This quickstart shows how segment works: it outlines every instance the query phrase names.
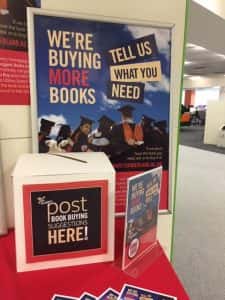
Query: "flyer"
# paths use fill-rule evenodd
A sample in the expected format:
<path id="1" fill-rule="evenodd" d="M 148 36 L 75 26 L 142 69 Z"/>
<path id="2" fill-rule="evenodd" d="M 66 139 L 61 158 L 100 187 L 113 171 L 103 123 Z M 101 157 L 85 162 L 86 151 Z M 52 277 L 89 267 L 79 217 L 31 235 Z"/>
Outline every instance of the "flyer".
<path id="1" fill-rule="evenodd" d="M 121 300 L 177 300 L 177 297 L 172 296 L 164 294 L 149 290 L 143 289 L 141 287 L 137 287 L 132 285 L 125 284 L 122 289 L 120 295 L 118 299 Z"/>
<path id="2" fill-rule="evenodd" d="M 77 300 L 77 298 L 72 297 L 63 295 L 55 294 L 52 298 L 51 300 Z"/>
<path id="3" fill-rule="evenodd" d="M 96 300 L 97 298 L 93 295 L 87 292 L 85 292 L 80 296 L 79 300 Z"/>
<path id="4" fill-rule="evenodd" d="M 111 288 L 109 288 L 103 292 L 98 298 L 98 300 L 117 300 L 119 295 L 119 293 L 115 290 Z"/>
<path id="5" fill-rule="evenodd" d="M 162 171 L 162 167 L 157 168 L 132 177 L 128 179 L 127 200 L 126 213 L 125 218 L 124 241 L 123 245 L 122 268 L 124 270 L 136 262 L 153 247 L 157 240 L 157 229 L 158 209 L 160 198 L 160 191 Z"/>
<path id="6" fill-rule="evenodd" d="M 33 135 L 33 150 L 41 153 L 52 152 L 81 152 L 102 151 L 107 154 L 117 172 L 116 185 L 116 212 L 123 214 L 125 210 L 126 188 L 127 178 L 153 168 L 163 165 L 163 182 L 160 209 L 168 209 L 168 183 L 170 88 L 171 44 L 171 28 L 147 24 L 138 24 L 134 22 L 124 22 L 120 19 L 113 19 L 105 20 L 71 14 L 34 9 L 29 9 L 29 44 Z"/>

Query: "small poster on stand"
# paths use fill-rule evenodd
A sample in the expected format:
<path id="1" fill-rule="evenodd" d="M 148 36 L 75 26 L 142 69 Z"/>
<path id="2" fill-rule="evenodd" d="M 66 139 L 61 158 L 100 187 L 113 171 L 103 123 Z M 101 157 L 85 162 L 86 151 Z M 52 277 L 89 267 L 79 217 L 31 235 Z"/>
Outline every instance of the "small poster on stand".
<path id="1" fill-rule="evenodd" d="M 160 192 L 162 172 L 162 167 L 154 169 L 132 177 L 128 178 L 127 202 L 126 211 L 123 249 L 122 268 L 124 270 L 146 254 L 153 247 L 157 240 L 156 237 L 157 229 L 158 209 L 160 197 Z"/>

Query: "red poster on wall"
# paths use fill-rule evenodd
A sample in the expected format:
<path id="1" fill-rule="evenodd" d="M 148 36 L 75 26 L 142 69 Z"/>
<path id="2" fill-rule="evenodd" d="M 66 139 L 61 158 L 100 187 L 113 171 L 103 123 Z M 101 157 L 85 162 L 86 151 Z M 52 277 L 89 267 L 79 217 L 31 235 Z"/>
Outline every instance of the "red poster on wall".
<path id="1" fill-rule="evenodd" d="M 5 0 L 0 2 L 0 105 L 30 105 L 29 82 L 28 60 L 27 49 L 27 40 L 26 17 L 26 7 L 29 6 L 37 7 L 37 1 L 31 0 L 15 1 L 17 0 Z"/>

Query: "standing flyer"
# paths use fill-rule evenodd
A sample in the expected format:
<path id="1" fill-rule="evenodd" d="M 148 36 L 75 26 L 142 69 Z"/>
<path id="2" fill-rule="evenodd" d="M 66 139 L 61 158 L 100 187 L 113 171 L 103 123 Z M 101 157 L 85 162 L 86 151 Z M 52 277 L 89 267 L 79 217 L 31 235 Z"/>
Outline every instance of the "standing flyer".
<path id="1" fill-rule="evenodd" d="M 150 251 L 157 241 L 157 230 L 158 208 L 160 197 L 160 188 L 161 184 L 162 168 L 157 168 L 132 177 L 128 179 L 127 201 L 125 221 L 124 238 L 122 265 L 123 270 L 132 265 L 133 263 L 138 261 L 145 254 Z"/>
<path id="2" fill-rule="evenodd" d="M 52 152 L 81 152 L 102 151 L 107 154 L 117 172 L 116 179 L 116 213 L 124 213 L 127 185 L 127 178 L 159 166 L 163 165 L 163 182 L 160 209 L 168 209 L 168 181 L 170 98 L 171 35 L 171 28 L 146 24 L 124 23 L 122 19 L 97 20 L 93 17 L 88 17 L 64 13 L 47 11 L 36 9 L 29 9 L 29 37 L 30 77 L 32 104 L 33 150 L 41 153 Z"/>

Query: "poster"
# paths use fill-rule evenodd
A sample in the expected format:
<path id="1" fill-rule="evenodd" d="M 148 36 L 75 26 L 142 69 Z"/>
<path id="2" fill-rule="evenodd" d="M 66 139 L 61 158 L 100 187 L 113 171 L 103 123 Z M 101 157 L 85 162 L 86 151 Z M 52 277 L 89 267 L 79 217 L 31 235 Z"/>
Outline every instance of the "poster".
<path id="1" fill-rule="evenodd" d="M 160 192 L 162 172 L 162 167 L 157 168 L 132 177 L 128 179 L 127 198 L 125 222 L 123 250 L 122 263 L 122 269 L 125 269 L 135 263 L 153 247 L 157 240 L 157 229 L 158 209 L 160 198 Z"/>
<path id="2" fill-rule="evenodd" d="M 23 201 L 24 211 L 26 249 L 26 259 L 27 263 L 40 262 L 46 262 L 50 260 L 73 258 L 81 258 L 85 264 L 85 257 L 93 255 L 103 254 L 107 254 L 107 238 L 106 238 L 108 227 L 107 217 L 108 211 L 108 201 L 107 197 L 108 187 L 107 181 L 101 180 L 96 181 L 79 182 L 63 183 L 53 183 L 39 184 L 23 185 L 23 193 L 24 197 Z"/>
<path id="3" fill-rule="evenodd" d="M 163 165 L 163 180 L 160 209 L 168 209 L 168 181 L 170 98 L 171 35 L 171 28 L 148 25 L 137 25 L 132 23 L 124 23 L 120 20 L 108 21 L 84 19 L 71 15 L 37 10 L 30 10 L 29 35 L 30 59 L 32 90 L 33 150 L 41 153 L 52 152 L 77 152 L 104 151 L 109 157 L 117 172 L 116 185 L 116 213 L 125 212 L 126 186 L 127 178 L 141 172 Z"/>
<path id="4" fill-rule="evenodd" d="M 26 12 L 26 7 L 35 7 L 39 6 L 39 1 L 35 0 L 2 0 L 0 3 L 0 100 L 1 98 L 0 104 L 5 105 L 26 105 L 30 104 L 29 75 L 27 45 L 27 35 Z"/>

